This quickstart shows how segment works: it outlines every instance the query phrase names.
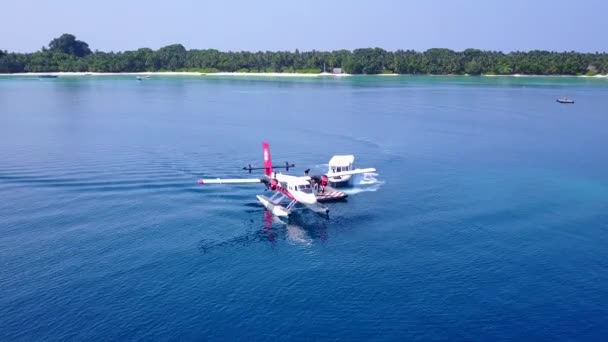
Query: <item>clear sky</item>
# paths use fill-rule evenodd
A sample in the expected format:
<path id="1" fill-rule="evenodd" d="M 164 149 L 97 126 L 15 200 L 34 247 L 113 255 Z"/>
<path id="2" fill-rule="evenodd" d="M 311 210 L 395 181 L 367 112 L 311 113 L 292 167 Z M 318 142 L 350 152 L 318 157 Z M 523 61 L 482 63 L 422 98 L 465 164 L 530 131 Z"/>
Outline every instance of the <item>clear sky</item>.
<path id="1" fill-rule="evenodd" d="M 170 0 L 39 0 L 17 1 L 3 0 L 0 9 L 0 49 L 21 52 L 29 52 L 37 50 L 62 33 L 71 33 L 88 43 L 93 50 L 114 51 L 135 49 L 141 47 L 157 48 L 174 43 L 181 43 L 187 48 L 213 48 L 221 50 L 316 50 L 352 49 L 360 47 L 381 47 L 389 50 L 404 49 L 426 50 L 435 46 L 461 50 L 469 47 L 504 51 L 540 49 L 559 51 L 608 51 L 608 0 L 325 0 Z"/>

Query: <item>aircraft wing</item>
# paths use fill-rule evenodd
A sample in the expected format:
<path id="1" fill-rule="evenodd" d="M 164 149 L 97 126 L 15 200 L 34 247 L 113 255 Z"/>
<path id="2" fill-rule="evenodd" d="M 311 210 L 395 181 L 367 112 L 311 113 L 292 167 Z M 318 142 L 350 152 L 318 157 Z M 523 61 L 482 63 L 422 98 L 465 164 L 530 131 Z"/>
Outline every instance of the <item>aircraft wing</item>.
<path id="1" fill-rule="evenodd" d="M 376 172 L 376 168 L 365 168 L 363 169 L 355 169 L 347 171 L 335 172 L 331 172 L 326 174 L 325 176 L 332 178 L 334 177 L 338 177 L 350 175 L 368 173 L 372 173 Z"/>
<path id="2" fill-rule="evenodd" d="M 198 180 L 198 183 L 202 185 L 207 184 L 241 184 L 256 183 L 260 183 L 264 182 L 263 180 L 258 178 L 244 179 L 224 179 L 219 178 L 215 179 L 202 179 Z"/>

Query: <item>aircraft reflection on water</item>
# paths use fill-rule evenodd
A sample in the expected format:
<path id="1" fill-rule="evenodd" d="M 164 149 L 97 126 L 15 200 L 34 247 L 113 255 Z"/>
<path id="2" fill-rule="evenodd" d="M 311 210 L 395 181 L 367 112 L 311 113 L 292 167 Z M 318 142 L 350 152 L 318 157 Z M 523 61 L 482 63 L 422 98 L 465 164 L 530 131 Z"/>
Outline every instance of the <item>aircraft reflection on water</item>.
<path id="1" fill-rule="evenodd" d="M 310 246 L 314 240 L 325 241 L 327 238 L 327 228 L 325 224 L 326 220 L 319 220 L 315 223 L 309 218 L 304 218 L 307 216 L 295 211 L 287 223 L 268 211 L 264 211 L 264 230 L 269 234 L 275 234 L 275 230 L 273 229 L 273 225 L 276 225 L 285 227 L 285 234 L 286 240 L 295 244 Z"/>
<path id="2" fill-rule="evenodd" d="M 254 224 L 253 229 L 242 235 L 223 241 L 216 241 L 204 239 L 199 242 L 199 250 L 203 253 L 208 253 L 216 249 L 243 246 L 249 246 L 258 243 L 270 243 L 271 246 L 275 246 L 278 241 L 284 240 L 294 245 L 311 246 L 316 241 L 326 241 L 328 237 L 327 232 L 326 219 L 320 218 L 317 220 L 312 220 L 306 213 L 294 212 L 286 222 L 275 216 L 268 210 L 264 210 L 264 215 L 262 227 L 255 227 L 256 223 L 252 218 L 249 222 Z"/>

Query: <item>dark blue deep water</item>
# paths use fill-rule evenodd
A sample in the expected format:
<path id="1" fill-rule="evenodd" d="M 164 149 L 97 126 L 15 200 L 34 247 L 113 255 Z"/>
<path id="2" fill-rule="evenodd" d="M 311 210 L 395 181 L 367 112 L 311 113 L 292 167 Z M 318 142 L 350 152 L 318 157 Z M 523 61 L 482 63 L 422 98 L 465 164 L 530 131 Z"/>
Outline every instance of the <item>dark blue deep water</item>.
<path id="1" fill-rule="evenodd" d="M 490 340 L 605 340 L 608 335 L 608 80 L 572 78 L 381 77 L 326 79 L 186 77 L 159 76 L 140 82 L 131 77 L 91 76 L 47 79 L 0 77 L 0 341 L 117 340 Z M 357 166 L 378 168 L 377 184 L 353 188 L 347 202 L 332 204 L 329 220 L 303 211 L 288 222 L 269 220 L 254 196 L 263 192 L 262 185 L 198 186 L 200 177 L 250 177 L 241 167 L 262 162 L 261 141 L 269 140 L 274 162 L 295 162 L 297 175 L 309 167 L 322 171 L 332 154 L 355 153 Z M 563 95 L 576 99 L 575 105 L 560 105 L 554 99 Z"/>

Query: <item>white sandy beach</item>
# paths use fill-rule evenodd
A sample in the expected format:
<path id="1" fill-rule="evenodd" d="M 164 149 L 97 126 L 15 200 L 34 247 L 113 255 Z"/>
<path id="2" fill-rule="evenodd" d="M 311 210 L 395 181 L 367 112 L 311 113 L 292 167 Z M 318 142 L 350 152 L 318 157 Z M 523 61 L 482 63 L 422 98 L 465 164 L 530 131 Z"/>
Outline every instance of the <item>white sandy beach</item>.
<path id="1" fill-rule="evenodd" d="M 305 73 L 276 73 L 278 72 L 270 73 L 250 73 L 228 72 L 219 72 L 215 73 L 201 73 L 202 75 L 215 76 L 252 76 L 275 77 L 335 77 L 352 76 L 349 74 L 339 74 L 321 73 L 317 74 Z"/>

